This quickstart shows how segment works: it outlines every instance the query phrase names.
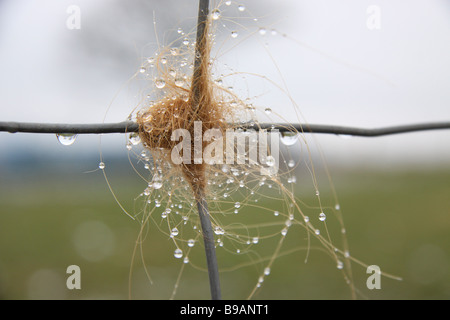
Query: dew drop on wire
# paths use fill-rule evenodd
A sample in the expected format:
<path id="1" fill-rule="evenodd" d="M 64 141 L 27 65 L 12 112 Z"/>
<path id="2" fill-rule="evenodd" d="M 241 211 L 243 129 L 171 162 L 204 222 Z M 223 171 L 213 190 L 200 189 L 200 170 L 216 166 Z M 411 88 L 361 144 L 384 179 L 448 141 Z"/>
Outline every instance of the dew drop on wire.
<path id="1" fill-rule="evenodd" d="M 195 240 L 193 239 L 189 239 L 187 243 L 188 247 L 193 247 L 195 244 Z"/>
<path id="2" fill-rule="evenodd" d="M 270 274 L 271 270 L 269 267 L 266 267 L 264 270 L 264 275 L 268 276 Z"/>
<path id="3" fill-rule="evenodd" d="M 324 221 L 326 220 L 326 216 L 325 213 L 321 212 L 319 215 L 319 220 L 323 222 Z"/>
<path id="4" fill-rule="evenodd" d="M 282 133 L 280 139 L 283 144 L 287 146 L 291 146 L 295 144 L 298 141 L 299 135 L 298 133 L 284 133 L 286 132 Z"/>
<path id="5" fill-rule="evenodd" d="M 135 132 L 134 132 L 130 134 L 129 138 L 129 142 L 133 145 L 138 145 L 141 141 L 139 134 Z"/>
<path id="6" fill-rule="evenodd" d="M 56 134 L 57 139 L 62 145 L 67 146 L 72 145 L 75 141 L 77 137 L 77 135 L 73 134 Z"/>
<path id="7" fill-rule="evenodd" d="M 238 32 L 236 31 L 232 31 L 231 34 L 232 39 L 233 38 L 237 38 L 238 36 Z"/>
<path id="8" fill-rule="evenodd" d="M 241 12 L 245 11 L 246 8 L 245 7 L 243 4 L 239 4 L 241 5 L 238 5 L 238 10 Z"/>
<path id="9" fill-rule="evenodd" d="M 100 162 L 98 166 L 100 170 L 101 168 L 103 170 L 105 167 L 105 163 L 104 162 Z"/>
<path id="10" fill-rule="evenodd" d="M 225 233 L 224 229 L 218 226 L 217 225 L 214 229 L 214 233 L 217 235 L 223 235 Z"/>

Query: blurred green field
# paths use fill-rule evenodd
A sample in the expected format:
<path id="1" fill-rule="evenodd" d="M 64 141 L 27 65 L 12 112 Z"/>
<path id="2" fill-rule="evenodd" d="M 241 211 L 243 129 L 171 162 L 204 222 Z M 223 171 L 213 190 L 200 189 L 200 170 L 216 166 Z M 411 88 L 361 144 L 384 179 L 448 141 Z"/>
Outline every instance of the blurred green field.
<path id="1" fill-rule="evenodd" d="M 114 200 L 100 172 L 73 174 L 64 174 L 64 170 L 55 169 L 20 175 L 17 179 L 3 179 L 0 188 L 0 299 L 128 299 L 130 292 L 133 299 L 169 299 L 176 282 L 182 262 L 173 258 L 173 243 L 157 229 L 151 229 L 144 245 L 145 262 L 153 283 L 149 282 L 143 267 L 144 263 L 138 257 L 131 268 L 132 254 L 140 225 L 124 214 Z M 369 290 L 366 286 L 366 268 L 352 263 L 354 280 L 359 299 L 450 299 L 450 170 L 420 171 L 336 171 L 333 175 L 344 218 L 351 255 L 369 265 L 374 264 L 380 266 L 381 270 L 402 277 L 403 281 L 381 278 L 381 290 Z M 305 249 L 281 256 L 276 260 L 271 272 L 254 298 L 261 299 L 351 299 L 350 291 L 335 263 L 322 251 L 312 249 L 305 265 Z M 254 287 L 264 264 L 256 263 L 247 267 L 221 274 L 224 299 L 245 299 Z M 206 273 L 186 264 L 175 299 L 209 299 L 209 290 Z M 142 191 L 142 184 L 135 175 L 111 176 L 111 181 L 120 200 L 126 208 L 134 208 L 134 198 Z M 67 290 L 66 285 L 66 267 L 76 264 L 81 268 L 81 290 Z M 293 229 L 286 238 L 286 249 L 306 246 L 305 232 Z M 219 265 L 233 265 L 233 261 L 221 262 L 222 252 L 218 248 Z M 268 250 L 274 248 L 268 243 Z M 130 281 L 130 268 L 133 273 Z"/>

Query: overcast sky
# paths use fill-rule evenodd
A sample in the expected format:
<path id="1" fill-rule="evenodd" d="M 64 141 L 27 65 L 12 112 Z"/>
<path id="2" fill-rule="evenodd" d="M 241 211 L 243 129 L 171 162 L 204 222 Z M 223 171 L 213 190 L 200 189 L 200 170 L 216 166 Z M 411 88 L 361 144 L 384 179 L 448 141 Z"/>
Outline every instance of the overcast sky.
<path id="1" fill-rule="evenodd" d="M 221 6 L 222 15 L 218 30 L 218 67 L 224 66 L 224 73 L 234 70 L 265 75 L 281 85 L 289 94 L 283 93 L 251 76 L 245 78 L 245 87 L 238 79 L 232 83 L 243 97 L 264 94 L 255 101 L 260 106 L 269 106 L 290 121 L 296 121 L 290 98 L 296 103 L 303 116 L 300 120 L 317 123 L 371 127 L 427 121 L 450 121 L 450 3 L 445 0 L 288 0 L 267 2 L 262 8 L 261 1 L 243 1 Z M 138 69 L 144 56 L 155 47 L 153 20 L 154 14 L 159 41 L 165 44 L 176 36 L 178 26 L 188 31 L 195 27 L 197 7 L 192 0 L 149 1 L 91 0 L 68 1 L 64 0 L 0 0 L 0 120 L 5 121 L 20 121 L 90 123 L 104 121 L 123 121 L 135 105 L 138 93 L 133 86 L 123 85 Z M 371 139 L 327 137 L 319 136 L 320 143 L 327 154 L 336 159 L 380 162 L 380 158 L 387 159 L 450 162 L 450 131 L 439 131 Z M 0 134 L 0 148 L 35 146 L 57 142 L 41 136 Z M 70 14 L 67 10 L 71 4 L 80 7 L 80 29 L 70 30 L 66 24 Z M 240 34 L 235 40 L 228 36 L 235 30 Z M 260 27 L 268 29 L 265 35 L 257 34 Z M 238 4 L 245 4 L 245 12 L 238 11 Z M 90 143 L 88 138 L 83 138 L 84 143 Z"/>

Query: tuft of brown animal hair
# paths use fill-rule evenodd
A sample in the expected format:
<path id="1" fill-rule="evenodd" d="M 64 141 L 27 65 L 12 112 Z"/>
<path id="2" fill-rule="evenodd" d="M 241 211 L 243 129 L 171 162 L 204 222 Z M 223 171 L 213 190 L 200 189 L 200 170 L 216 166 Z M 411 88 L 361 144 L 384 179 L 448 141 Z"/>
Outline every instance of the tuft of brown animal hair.
<path id="1" fill-rule="evenodd" d="M 139 126 L 139 133 L 141 140 L 146 148 L 151 151 L 165 150 L 166 159 L 175 167 L 179 167 L 185 178 L 192 188 L 195 197 L 205 192 L 206 186 L 206 165 L 203 160 L 202 163 L 188 163 L 174 164 L 168 155 L 179 142 L 172 139 L 173 132 L 178 129 L 183 129 L 188 131 L 191 137 L 194 137 L 194 124 L 197 120 L 202 125 L 201 132 L 205 132 L 209 129 L 220 129 L 223 133 L 227 128 L 226 118 L 231 109 L 221 97 L 221 90 L 215 86 L 211 76 L 210 56 L 212 35 L 208 31 L 211 25 L 211 17 L 206 24 L 205 35 L 202 39 L 203 43 L 198 47 L 202 49 L 198 53 L 199 63 L 192 77 L 186 81 L 192 83 L 189 88 L 182 86 L 163 69 L 159 70 L 162 79 L 165 83 L 165 96 L 146 109 L 139 112 L 136 119 Z M 194 139 L 191 139 L 191 159 L 194 159 Z M 202 155 L 206 144 L 203 140 L 202 145 Z"/>

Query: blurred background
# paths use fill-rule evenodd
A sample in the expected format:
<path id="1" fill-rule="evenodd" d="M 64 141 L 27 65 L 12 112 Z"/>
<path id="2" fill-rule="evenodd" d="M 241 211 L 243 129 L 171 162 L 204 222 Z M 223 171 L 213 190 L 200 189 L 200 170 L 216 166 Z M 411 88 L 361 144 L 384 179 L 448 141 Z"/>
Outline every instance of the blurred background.
<path id="1" fill-rule="evenodd" d="M 215 52 L 218 64 L 217 75 L 234 71 L 264 75 L 282 86 L 284 91 L 262 84 L 260 78 L 246 75 L 242 87 L 239 80 L 231 80 L 239 97 L 255 97 L 255 103 L 263 109 L 268 106 L 283 119 L 313 123 L 374 127 L 421 122 L 450 120 L 450 40 L 450 6 L 446 0 L 423 1 L 297 0 L 264 2 L 244 0 L 221 5 L 221 18 L 218 24 Z M 128 162 L 125 137 L 121 135 L 81 136 L 70 146 L 60 145 L 54 135 L 0 134 L 0 299 L 64 299 L 127 298 L 131 257 L 139 225 L 122 212 L 113 197 L 98 166 L 102 154 L 111 184 L 121 203 L 127 208 L 133 208 L 134 200 L 145 187 Z M 137 104 L 146 84 L 130 81 L 146 57 L 152 55 L 158 47 L 180 38 L 178 27 L 187 33 L 195 29 L 197 4 L 186 0 L 86 1 L 45 0 L 25 1 L 0 0 L 0 121 L 87 123 L 124 121 Z M 365 287 L 365 268 L 354 266 L 355 280 L 360 298 L 387 299 L 450 299 L 450 132 L 444 130 L 373 138 L 364 138 L 317 135 L 316 142 L 325 154 L 343 211 L 352 256 L 405 279 L 400 282 L 382 278 L 382 290 L 370 291 Z M 319 253 L 313 253 L 306 265 L 303 253 L 281 256 L 256 299 L 348 299 L 350 292 L 332 262 Z M 147 241 L 158 244 L 147 259 L 154 285 L 147 281 L 141 262 L 137 260 L 132 285 L 134 298 L 169 298 L 181 266 L 173 261 L 169 242 L 164 236 L 152 234 Z M 224 298 L 245 298 L 255 283 L 255 269 L 224 274 Z M 189 269 L 183 277 L 177 298 L 208 298 L 206 274 Z M 80 265 L 82 272 L 82 291 L 68 291 L 65 285 L 66 267 L 73 264 Z M 73 13 L 67 9 L 74 4 L 79 9 L 79 29 L 68 28 L 67 23 Z M 302 115 L 294 115 L 291 101 L 295 101 Z M 233 30 L 240 35 L 231 39 Z"/>

